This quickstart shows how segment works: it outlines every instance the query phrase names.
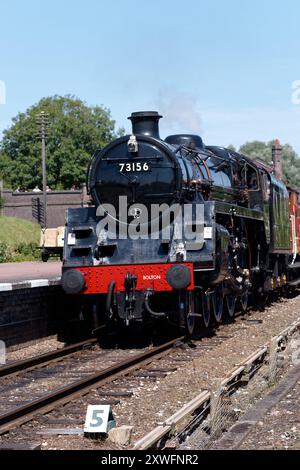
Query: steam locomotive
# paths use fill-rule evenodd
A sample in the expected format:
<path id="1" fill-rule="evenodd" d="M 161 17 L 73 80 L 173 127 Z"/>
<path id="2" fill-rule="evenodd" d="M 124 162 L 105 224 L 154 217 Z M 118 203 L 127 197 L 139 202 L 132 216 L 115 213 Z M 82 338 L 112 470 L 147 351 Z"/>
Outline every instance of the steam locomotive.
<path id="1" fill-rule="evenodd" d="M 272 290 L 293 287 L 300 283 L 299 263 L 299 191 L 286 186 L 263 162 L 252 160 L 234 151 L 219 146 L 205 146 L 200 136 L 188 134 L 169 135 L 164 141 L 159 136 L 159 120 L 162 116 L 155 112 L 134 112 L 129 118 L 132 124 L 132 134 L 117 139 L 95 153 L 88 170 L 87 185 L 93 204 L 89 207 L 67 209 L 66 230 L 64 245 L 62 285 L 66 293 L 78 295 L 82 303 L 82 314 L 92 322 L 94 330 L 117 321 L 129 326 L 132 322 L 143 322 L 164 319 L 191 335 L 200 319 L 207 328 L 211 321 L 221 322 L 224 314 L 234 317 L 237 306 L 246 311 L 250 297 L 264 297 Z"/>

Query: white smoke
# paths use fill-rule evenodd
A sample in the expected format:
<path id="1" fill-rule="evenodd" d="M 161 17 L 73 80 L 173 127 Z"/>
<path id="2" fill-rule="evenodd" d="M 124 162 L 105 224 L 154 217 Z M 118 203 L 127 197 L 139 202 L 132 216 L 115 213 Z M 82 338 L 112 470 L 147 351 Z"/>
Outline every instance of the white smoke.
<path id="1" fill-rule="evenodd" d="M 180 92 L 167 88 L 160 90 L 158 97 L 157 104 L 158 111 L 166 118 L 162 122 L 162 126 L 166 126 L 171 130 L 175 132 L 185 133 L 194 133 L 201 134 L 202 122 L 201 116 L 197 109 L 197 97 L 184 92 Z"/>

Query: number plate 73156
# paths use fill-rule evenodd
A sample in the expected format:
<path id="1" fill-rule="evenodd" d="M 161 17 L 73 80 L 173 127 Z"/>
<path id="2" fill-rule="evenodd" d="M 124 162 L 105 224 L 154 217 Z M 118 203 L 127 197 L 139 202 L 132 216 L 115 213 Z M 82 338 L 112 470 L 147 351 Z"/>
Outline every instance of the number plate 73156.
<path id="1" fill-rule="evenodd" d="M 145 172 L 150 171 L 150 166 L 148 162 L 129 162 L 125 163 L 119 163 L 119 171 L 122 172 Z"/>

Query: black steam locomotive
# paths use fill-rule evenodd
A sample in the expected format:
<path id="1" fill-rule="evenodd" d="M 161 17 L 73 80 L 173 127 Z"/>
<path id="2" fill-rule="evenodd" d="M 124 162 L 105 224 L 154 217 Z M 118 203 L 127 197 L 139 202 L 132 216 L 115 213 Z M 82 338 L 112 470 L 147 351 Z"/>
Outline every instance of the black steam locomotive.
<path id="1" fill-rule="evenodd" d="M 163 140 L 159 136 L 159 120 L 161 116 L 156 112 L 137 112 L 131 114 L 132 134 L 117 139 L 94 155 L 88 171 L 87 186 L 94 206 L 67 210 L 62 286 L 67 293 L 79 295 L 82 301 L 83 315 L 92 318 L 95 330 L 110 322 L 132 323 L 164 318 L 192 334 L 198 316 L 207 327 L 212 316 L 216 322 L 220 322 L 224 313 L 233 317 L 237 304 L 245 311 L 250 295 L 261 296 L 273 289 L 287 285 L 288 266 L 291 262 L 289 196 L 286 186 L 262 166 L 234 151 L 215 146 L 205 146 L 199 136 L 186 134 L 172 135 Z"/>

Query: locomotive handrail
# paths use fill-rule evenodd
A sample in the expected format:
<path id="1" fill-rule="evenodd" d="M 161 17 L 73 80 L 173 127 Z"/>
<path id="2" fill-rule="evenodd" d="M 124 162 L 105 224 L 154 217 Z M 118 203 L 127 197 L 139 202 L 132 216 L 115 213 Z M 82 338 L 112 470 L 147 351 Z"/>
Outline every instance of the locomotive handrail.
<path id="1" fill-rule="evenodd" d="M 88 165 L 87 171 L 86 182 L 87 194 L 90 195 L 91 193 L 90 189 L 91 183 L 91 171 L 92 165 L 98 154 L 98 150 L 92 157 L 89 162 Z"/>

